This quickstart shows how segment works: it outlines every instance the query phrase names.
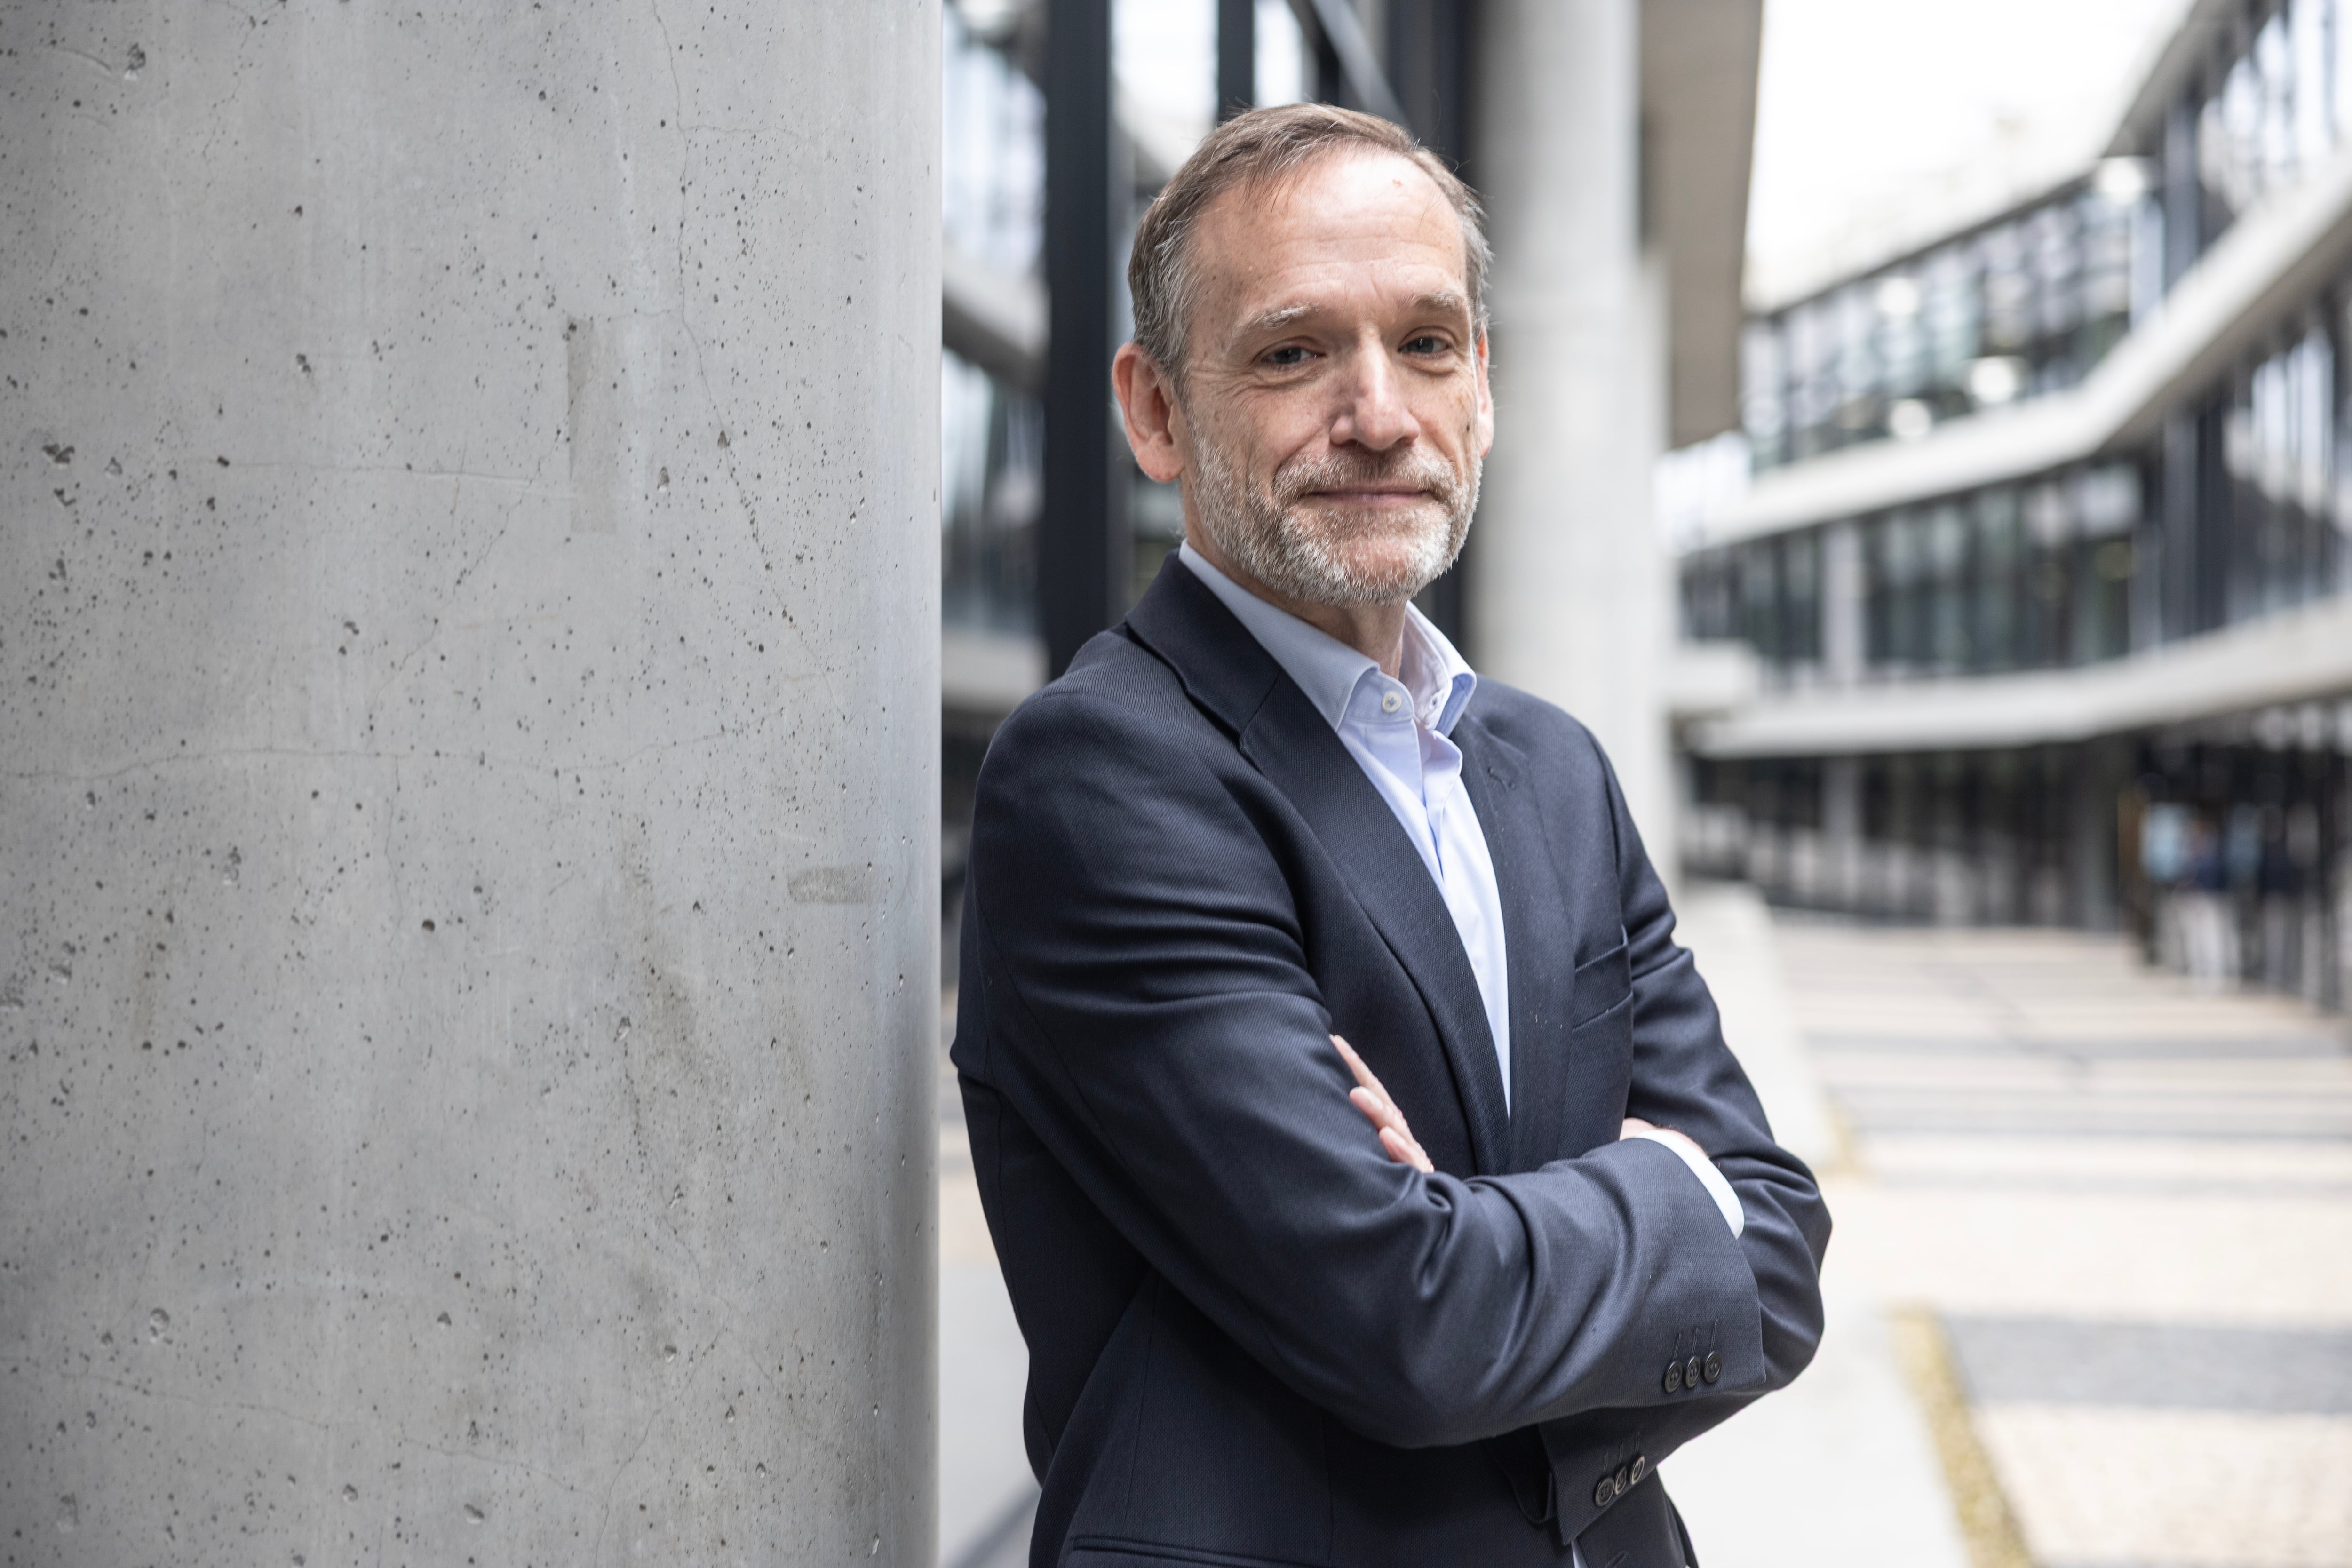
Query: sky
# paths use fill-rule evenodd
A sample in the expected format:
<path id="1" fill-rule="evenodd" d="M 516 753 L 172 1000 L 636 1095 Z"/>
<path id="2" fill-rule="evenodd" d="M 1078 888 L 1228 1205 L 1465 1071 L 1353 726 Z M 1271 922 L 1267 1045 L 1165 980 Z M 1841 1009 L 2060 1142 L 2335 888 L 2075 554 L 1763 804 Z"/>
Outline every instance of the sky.
<path id="1" fill-rule="evenodd" d="M 2186 8 L 2186 0 L 1767 0 L 1748 234 L 1748 291 L 1755 303 L 1788 300 L 1834 276 L 2011 203 L 2082 169 L 2100 153 L 2157 47 Z"/>

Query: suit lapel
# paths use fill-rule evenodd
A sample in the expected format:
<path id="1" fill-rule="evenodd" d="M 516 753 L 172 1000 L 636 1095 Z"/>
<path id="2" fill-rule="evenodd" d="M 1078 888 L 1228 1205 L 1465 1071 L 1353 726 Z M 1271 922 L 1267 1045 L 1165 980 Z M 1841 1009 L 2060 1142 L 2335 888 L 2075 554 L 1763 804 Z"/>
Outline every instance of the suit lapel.
<path id="1" fill-rule="evenodd" d="M 1509 1167 L 1511 1139 L 1500 1071 L 1476 979 L 1444 899 L 1403 828 L 1328 724 L 1273 659 L 1192 574 L 1172 557 L 1129 619 L 1129 631 L 1170 663 L 1196 701 L 1234 727 L 1242 753 L 1288 798 L 1307 823 L 1430 1010 L 1460 1099 L 1477 1173 L 1497 1174 Z"/>
<path id="2" fill-rule="evenodd" d="M 1522 752 L 1493 734 L 1478 720 L 1474 707 L 1458 721 L 1452 737 L 1464 752 L 1463 781 L 1490 850 L 1505 930 L 1509 996 L 1512 1071 L 1509 1125 L 1510 1171 L 1529 1171 L 1561 1156 L 1573 946 L 1564 922 L 1544 825 Z"/>
<path id="3" fill-rule="evenodd" d="M 1298 808 L 1423 998 L 1437 1027 L 1465 1111 L 1477 1172 L 1497 1174 L 1507 1169 L 1510 1145 L 1500 1069 L 1476 980 L 1449 910 L 1427 868 L 1390 808 L 1335 734 L 1297 689 L 1286 681 L 1242 738 L 1243 752 Z"/>

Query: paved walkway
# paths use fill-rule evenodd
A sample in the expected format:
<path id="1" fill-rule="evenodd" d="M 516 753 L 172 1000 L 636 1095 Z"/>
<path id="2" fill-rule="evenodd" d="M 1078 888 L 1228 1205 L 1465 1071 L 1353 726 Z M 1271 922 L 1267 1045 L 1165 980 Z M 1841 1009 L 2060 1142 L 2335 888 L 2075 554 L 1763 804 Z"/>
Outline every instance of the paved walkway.
<path id="1" fill-rule="evenodd" d="M 2023 1562 L 2058 1568 L 2352 1568 L 2352 1063 L 2342 1024 L 2265 995 L 2201 996 L 2137 963 L 2119 941 L 2044 931 L 1895 931 L 1782 921 L 1776 932 L 1794 1020 L 1851 1137 L 1851 1164 L 1832 1181 L 1834 1268 L 1881 1304 L 1916 1310 L 1947 1351 L 1969 1421 L 2009 1517 L 1979 1521 L 1979 1563 Z"/>
<path id="2" fill-rule="evenodd" d="M 1019 1568 L 1027 1563 L 1029 1520 L 1037 1490 L 1028 1467 L 1021 1426 L 1028 1359 L 987 1232 L 952 1069 L 946 1065 L 943 1045 L 940 1089 L 941 1130 L 940 1211 L 940 1562 L 944 1568 Z M 942 1016 L 953 1018 L 951 995 Z"/>

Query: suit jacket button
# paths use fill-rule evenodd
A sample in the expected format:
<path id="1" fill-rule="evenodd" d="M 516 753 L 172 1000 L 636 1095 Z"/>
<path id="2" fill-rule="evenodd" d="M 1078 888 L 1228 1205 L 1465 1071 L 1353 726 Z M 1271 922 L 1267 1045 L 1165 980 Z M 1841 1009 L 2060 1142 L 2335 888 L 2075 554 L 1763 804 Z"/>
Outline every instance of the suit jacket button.
<path id="1" fill-rule="evenodd" d="M 1612 1478 L 1613 1495 L 1621 1496 L 1631 1487 L 1633 1479 L 1629 1466 L 1621 1466 Z"/>
<path id="2" fill-rule="evenodd" d="M 1665 1393 L 1672 1394 L 1679 1391 L 1683 1385 L 1684 1364 L 1679 1361 L 1669 1363 L 1664 1372 L 1664 1384 Z"/>
<path id="3" fill-rule="evenodd" d="M 1631 1479 L 1633 1483 L 1638 1485 L 1644 1478 L 1648 1472 L 1646 1456 L 1637 1455 L 1631 1467 Z"/>
<path id="4" fill-rule="evenodd" d="M 1722 1366 L 1719 1353 L 1711 1351 L 1706 1358 L 1702 1369 L 1702 1374 L 1706 1383 L 1711 1384 L 1719 1381 L 1722 1372 Z"/>
<path id="5" fill-rule="evenodd" d="M 1597 1482 L 1593 1494 L 1593 1501 L 1597 1507 L 1605 1508 L 1614 1501 L 1615 1492 L 1612 1477 L 1604 1474 Z"/>
<path id="6" fill-rule="evenodd" d="M 1700 1384 L 1703 1373 L 1702 1364 L 1699 1357 L 1693 1355 L 1685 1363 L 1683 1371 L 1684 1382 L 1686 1386 L 1695 1389 Z"/>

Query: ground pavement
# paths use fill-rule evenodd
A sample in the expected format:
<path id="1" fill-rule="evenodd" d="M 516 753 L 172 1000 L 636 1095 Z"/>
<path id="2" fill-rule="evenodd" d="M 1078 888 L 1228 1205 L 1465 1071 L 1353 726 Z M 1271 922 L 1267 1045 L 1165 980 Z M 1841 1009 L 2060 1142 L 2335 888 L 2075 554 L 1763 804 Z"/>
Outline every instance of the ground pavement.
<path id="1" fill-rule="evenodd" d="M 1776 934 L 1793 1019 L 1847 1131 L 1851 1160 L 1828 1184 L 1837 1223 L 1832 1268 L 1890 1310 L 1932 1421 L 1942 1381 L 1968 1418 L 1940 1434 L 1981 1568 L 2352 1568 L 2352 1065 L 2343 1022 L 2269 995 L 2202 996 L 2138 963 L 2122 942 L 2066 932 L 1877 930 L 1781 920 Z M 1973 1495 L 1972 1469 L 1988 1471 L 1998 1495 Z"/>

